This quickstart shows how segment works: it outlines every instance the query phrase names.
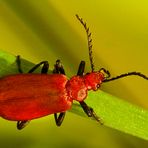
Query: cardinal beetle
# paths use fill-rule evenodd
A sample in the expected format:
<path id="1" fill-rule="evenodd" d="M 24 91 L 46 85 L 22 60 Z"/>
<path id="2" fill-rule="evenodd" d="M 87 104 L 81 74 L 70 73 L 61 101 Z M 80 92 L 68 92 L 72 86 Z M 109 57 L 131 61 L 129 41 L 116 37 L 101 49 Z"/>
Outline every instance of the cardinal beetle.
<path id="1" fill-rule="evenodd" d="M 50 114 L 54 114 L 55 121 L 57 126 L 60 126 L 65 116 L 66 111 L 70 109 L 74 100 L 78 101 L 88 117 L 92 117 L 100 122 L 100 118 L 96 115 L 93 109 L 87 105 L 84 101 L 86 99 L 88 90 L 97 90 L 100 86 L 102 82 L 107 82 L 128 76 L 135 75 L 139 76 L 147 80 L 148 80 L 148 77 L 138 72 L 131 72 L 127 73 L 111 78 L 110 78 L 110 73 L 102 67 L 99 71 L 95 71 L 94 68 L 92 52 L 92 43 L 91 34 L 89 31 L 89 29 L 83 19 L 76 15 L 77 19 L 78 19 L 85 29 L 87 36 L 90 63 L 91 65 L 91 72 L 85 74 L 84 71 L 85 65 L 85 61 L 81 61 L 78 70 L 77 75 L 76 75 L 69 79 L 65 75 L 65 71 L 59 59 L 54 66 L 53 74 L 47 74 L 49 66 L 48 61 L 43 61 L 34 66 L 27 74 L 23 74 L 21 66 L 20 56 L 17 56 L 17 60 L 16 60 L 18 68 L 19 74 L 12 75 L 6 76 L 0 79 L 0 116 L 8 120 L 17 121 L 17 127 L 19 130 L 23 128 L 33 119 L 39 118 Z M 41 70 L 41 74 L 33 74 L 32 72 L 36 69 L 43 64 L 43 66 Z"/>

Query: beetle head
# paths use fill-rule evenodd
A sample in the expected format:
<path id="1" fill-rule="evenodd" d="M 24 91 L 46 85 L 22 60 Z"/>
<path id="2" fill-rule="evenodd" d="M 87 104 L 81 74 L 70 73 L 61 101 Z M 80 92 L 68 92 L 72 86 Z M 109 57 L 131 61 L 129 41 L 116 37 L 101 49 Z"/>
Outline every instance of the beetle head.
<path id="1" fill-rule="evenodd" d="M 94 91 L 98 89 L 103 81 L 104 80 L 109 77 L 110 77 L 110 75 L 109 71 L 108 71 L 103 68 L 102 67 L 99 71 L 95 72 L 87 73 L 84 77 L 85 84 L 88 90 L 93 89 L 91 90 L 95 90 Z"/>

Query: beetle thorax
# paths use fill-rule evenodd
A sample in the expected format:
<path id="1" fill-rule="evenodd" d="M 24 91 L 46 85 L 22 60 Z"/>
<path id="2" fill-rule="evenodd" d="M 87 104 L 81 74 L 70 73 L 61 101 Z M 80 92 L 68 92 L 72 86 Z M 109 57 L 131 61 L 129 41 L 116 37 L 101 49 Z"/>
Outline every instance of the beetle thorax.
<path id="1" fill-rule="evenodd" d="M 89 73 L 83 76 L 74 76 L 67 82 L 66 87 L 67 92 L 69 97 L 70 97 L 71 100 L 83 101 L 86 97 L 87 95 L 87 91 L 90 90 L 97 90 L 104 79 L 104 74 L 101 72 L 92 72 L 90 73 Z"/>
<path id="2" fill-rule="evenodd" d="M 73 100 L 79 101 L 79 102 L 84 100 L 86 98 L 87 94 L 87 88 L 84 81 L 84 78 L 79 76 L 74 76 L 67 82 L 66 86 L 67 92 L 69 97 Z"/>

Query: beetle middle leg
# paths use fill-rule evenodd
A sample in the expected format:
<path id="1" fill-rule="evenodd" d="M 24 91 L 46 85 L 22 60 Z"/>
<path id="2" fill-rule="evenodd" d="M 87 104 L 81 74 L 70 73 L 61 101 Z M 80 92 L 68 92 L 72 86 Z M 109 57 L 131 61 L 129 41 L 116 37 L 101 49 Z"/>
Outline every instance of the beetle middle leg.
<path id="1" fill-rule="evenodd" d="M 41 70 L 42 75 L 43 74 L 47 74 L 49 68 L 49 64 L 48 61 L 43 61 L 37 64 L 31 69 L 27 72 L 30 73 L 31 73 L 35 71 L 39 66 L 43 65 L 43 66 Z"/>
<path id="2" fill-rule="evenodd" d="M 63 65 L 62 65 L 60 60 L 56 60 L 56 64 L 54 66 L 53 73 L 60 74 L 64 74 L 65 76 L 65 69 L 64 71 Z"/>
<path id="3" fill-rule="evenodd" d="M 58 74 L 64 74 L 65 76 L 65 71 L 63 67 L 63 65 L 62 65 L 60 60 L 56 60 L 56 62 L 54 66 L 53 73 Z M 60 112 L 58 116 L 57 113 L 54 113 L 54 115 L 55 121 L 57 126 L 60 126 L 62 123 L 64 119 L 66 112 L 61 112 L 61 114 Z"/>

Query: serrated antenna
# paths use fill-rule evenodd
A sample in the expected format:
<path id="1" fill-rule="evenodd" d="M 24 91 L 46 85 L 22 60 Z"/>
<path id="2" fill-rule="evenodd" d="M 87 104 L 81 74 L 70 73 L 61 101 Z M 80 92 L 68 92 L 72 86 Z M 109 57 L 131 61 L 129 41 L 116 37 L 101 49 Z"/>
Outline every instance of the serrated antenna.
<path id="1" fill-rule="evenodd" d="M 82 18 L 81 18 L 76 14 L 77 19 L 79 20 L 82 25 L 83 25 L 87 35 L 88 46 L 89 52 L 89 58 L 92 71 L 93 72 L 95 68 L 94 67 L 93 59 L 92 52 L 92 44 L 91 33 L 89 31 L 89 27 L 87 27 L 86 22 L 84 22 Z"/>
<path id="2" fill-rule="evenodd" d="M 107 82 L 119 79 L 124 77 L 131 76 L 136 75 L 134 76 L 139 76 L 147 80 L 148 80 L 148 76 L 145 75 L 139 72 L 127 72 L 129 73 L 125 73 L 115 77 L 111 77 L 113 78 L 103 80 L 103 82 Z"/>

